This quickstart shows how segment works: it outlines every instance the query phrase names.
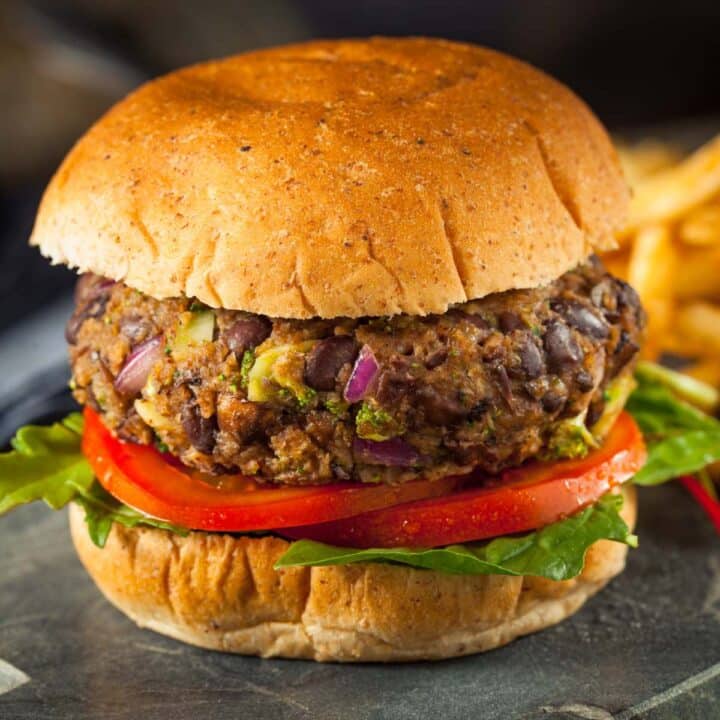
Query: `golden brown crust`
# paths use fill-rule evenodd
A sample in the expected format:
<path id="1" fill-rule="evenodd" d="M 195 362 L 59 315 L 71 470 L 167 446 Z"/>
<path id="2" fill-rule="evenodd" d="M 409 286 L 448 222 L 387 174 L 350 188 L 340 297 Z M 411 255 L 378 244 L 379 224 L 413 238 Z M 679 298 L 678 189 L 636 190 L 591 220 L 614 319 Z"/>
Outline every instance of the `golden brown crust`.
<path id="1" fill-rule="evenodd" d="M 184 69 L 147 84 L 112 109 L 75 146 L 46 190 L 31 241 L 50 259 L 121 280 L 155 297 L 194 296 L 211 305 L 295 318 L 442 313 L 452 304 L 513 288 L 535 286 L 555 278 L 597 250 L 607 249 L 626 212 L 627 191 L 610 139 L 587 107 L 563 85 L 523 63 L 488 49 L 440 40 L 378 38 L 370 40 L 324 41 L 260 51 Z"/>
<path id="2" fill-rule="evenodd" d="M 375 563 L 273 571 L 273 564 L 287 547 L 286 541 L 273 537 L 253 538 L 195 532 L 184 538 L 162 530 L 114 526 L 105 548 L 101 550 L 90 541 L 80 507 L 72 506 L 70 517 L 72 536 L 82 562 L 106 597 L 139 625 L 201 647 L 244 654 L 314 659 L 321 661 L 404 661 L 447 658 L 488 650 L 565 619 L 624 568 L 627 546 L 603 540 L 589 548 L 583 573 L 573 580 L 558 582 L 532 577 L 490 576 L 461 576 Z M 624 519 L 634 526 L 636 511 L 635 492 L 631 486 L 625 490 Z"/>

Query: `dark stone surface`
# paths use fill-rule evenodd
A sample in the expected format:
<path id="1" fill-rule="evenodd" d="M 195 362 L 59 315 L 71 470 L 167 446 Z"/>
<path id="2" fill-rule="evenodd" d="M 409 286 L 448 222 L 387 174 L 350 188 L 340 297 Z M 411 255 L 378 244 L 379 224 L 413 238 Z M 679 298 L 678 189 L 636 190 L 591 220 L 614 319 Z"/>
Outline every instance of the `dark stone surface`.
<path id="1" fill-rule="evenodd" d="M 67 532 L 65 515 L 39 507 L 22 508 L 0 522 L 0 657 L 30 676 L 30 682 L 0 696 L 0 718 L 80 718 L 130 720 L 171 717 L 175 720 L 248 717 L 293 719 L 354 717 L 353 719 L 432 717 L 501 720 L 606 718 L 659 720 L 718 717 L 720 701 L 720 543 L 699 510 L 678 486 L 641 491 L 640 549 L 631 553 L 627 571 L 574 617 L 556 627 L 488 654 L 439 663 L 381 666 L 324 665 L 300 661 L 264 660 L 209 653 L 136 628 L 99 595 L 75 558 Z"/>

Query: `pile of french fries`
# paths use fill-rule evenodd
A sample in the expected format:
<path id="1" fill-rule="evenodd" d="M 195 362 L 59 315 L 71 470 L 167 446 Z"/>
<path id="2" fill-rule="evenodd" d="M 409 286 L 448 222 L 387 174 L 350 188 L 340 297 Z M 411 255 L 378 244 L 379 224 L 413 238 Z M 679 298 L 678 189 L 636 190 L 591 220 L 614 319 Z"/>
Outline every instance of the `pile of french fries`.
<path id="1" fill-rule="evenodd" d="M 698 379 L 720 388 L 720 135 L 688 156 L 684 156 L 671 146 L 654 142 L 619 147 L 620 156 L 633 191 L 629 221 L 619 239 L 619 249 L 605 255 L 604 259 L 610 271 L 626 279 L 639 293 L 648 313 L 648 336 L 644 352 L 647 359 L 656 359 L 665 353 L 691 360 L 684 370 Z"/>

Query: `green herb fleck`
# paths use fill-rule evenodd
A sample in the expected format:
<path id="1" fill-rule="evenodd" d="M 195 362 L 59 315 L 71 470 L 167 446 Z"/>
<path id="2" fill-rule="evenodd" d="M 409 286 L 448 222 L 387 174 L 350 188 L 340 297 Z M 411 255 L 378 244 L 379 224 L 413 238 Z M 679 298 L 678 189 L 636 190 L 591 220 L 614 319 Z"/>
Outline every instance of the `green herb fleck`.
<path id="1" fill-rule="evenodd" d="M 402 434 L 402 429 L 392 416 L 385 410 L 372 401 L 367 401 L 362 404 L 359 409 L 356 416 L 356 428 L 358 436 L 362 438 L 380 441 Z"/>
<path id="2" fill-rule="evenodd" d="M 345 414 L 349 406 L 347 402 L 339 398 L 331 397 L 324 400 L 324 405 L 327 410 L 337 417 L 340 417 Z"/>
<path id="3" fill-rule="evenodd" d="M 251 350 L 246 350 L 243 354 L 241 364 L 240 375 L 241 379 L 240 381 L 243 388 L 248 388 L 249 375 L 255 360 L 255 353 Z"/>
<path id="4" fill-rule="evenodd" d="M 301 409 L 305 409 L 311 404 L 312 404 L 317 396 L 317 392 L 313 389 L 308 387 L 297 388 L 295 397 Z"/>

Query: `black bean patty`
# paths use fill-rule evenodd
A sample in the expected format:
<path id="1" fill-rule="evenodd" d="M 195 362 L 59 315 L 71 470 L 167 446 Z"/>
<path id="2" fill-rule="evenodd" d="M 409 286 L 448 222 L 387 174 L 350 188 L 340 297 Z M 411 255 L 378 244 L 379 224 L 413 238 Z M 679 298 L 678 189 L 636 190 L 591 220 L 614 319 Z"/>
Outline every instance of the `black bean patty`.
<path id="1" fill-rule="evenodd" d="M 156 300 L 122 284 L 91 275 L 81 277 L 76 294 L 76 308 L 67 329 L 76 399 L 100 412 L 106 424 L 127 441 L 159 444 L 187 465 L 210 473 L 243 472 L 268 482 L 308 485 L 350 480 L 400 482 L 421 477 L 436 477 L 477 467 L 492 474 L 531 458 L 571 455 L 558 441 L 560 427 L 593 428 L 603 413 L 611 381 L 630 374 L 642 337 L 644 314 L 634 289 L 607 273 L 600 261 L 594 258 L 545 287 L 499 293 L 452 308 L 444 315 L 322 320 L 273 319 L 238 311 L 211 310 L 190 299 Z M 131 350 L 160 335 L 163 350 L 141 392 L 119 391 L 114 384 Z M 379 367 L 363 398 L 350 403 L 342 395 L 361 347 L 373 354 Z M 388 440 L 391 448 L 402 445 L 401 459 L 384 465 Z"/>

